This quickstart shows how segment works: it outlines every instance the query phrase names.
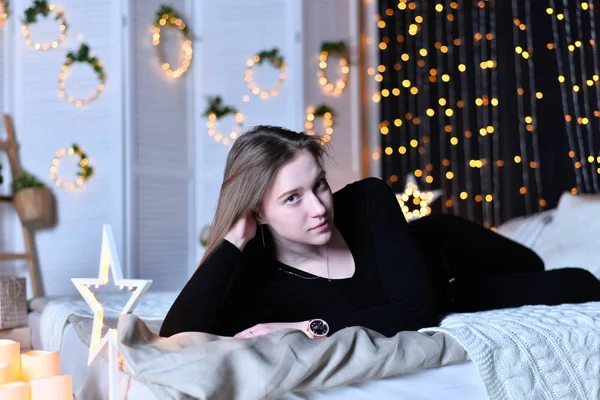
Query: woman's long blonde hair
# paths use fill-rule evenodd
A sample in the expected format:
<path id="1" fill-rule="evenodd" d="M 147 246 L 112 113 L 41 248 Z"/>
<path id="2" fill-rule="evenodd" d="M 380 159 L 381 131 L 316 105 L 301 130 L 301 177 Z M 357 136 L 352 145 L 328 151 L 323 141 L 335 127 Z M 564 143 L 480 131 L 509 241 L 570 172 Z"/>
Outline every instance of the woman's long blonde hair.
<path id="1" fill-rule="evenodd" d="M 210 230 L 210 236 L 201 264 L 209 257 L 220 244 L 233 225 L 240 217 L 259 210 L 263 196 L 280 168 L 294 159 L 300 151 L 307 150 L 312 154 L 319 165 L 324 168 L 323 164 L 326 150 L 319 137 L 296 132 L 276 126 L 259 125 L 252 128 L 236 139 L 228 155 L 216 210 Z"/>

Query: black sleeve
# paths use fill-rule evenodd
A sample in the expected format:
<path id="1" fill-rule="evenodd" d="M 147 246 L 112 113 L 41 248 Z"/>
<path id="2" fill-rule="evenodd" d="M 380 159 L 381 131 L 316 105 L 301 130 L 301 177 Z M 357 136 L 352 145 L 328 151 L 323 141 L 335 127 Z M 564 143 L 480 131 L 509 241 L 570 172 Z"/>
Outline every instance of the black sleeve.
<path id="1" fill-rule="evenodd" d="M 370 230 L 372 244 L 375 256 L 374 260 L 388 304 L 366 310 L 342 314 L 321 316 L 329 323 L 332 332 L 351 326 L 363 326 L 389 336 L 404 330 L 416 330 L 420 328 L 437 325 L 438 321 L 433 292 L 422 252 L 408 230 L 408 225 L 392 190 L 385 182 L 377 178 L 368 178 L 361 181 L 349 195 L 356 196 L 356 201 L 361 202 L 357 218 L 363 218 L 362 226 Z"/>
<path id="2" fill-rule="evenodd" d="M 271 322 L 275 315 L 280 315 L 289 305 L 285 298 L 286 288 L 273 282 L 267 277 L 268 269 L 261 254 L 257 252 L 256 240 L 249 241 L 243 252 L 227 240 L 223 240 L 212 255 L 198 268 L 180 293 L 171 307 L 161 327 L 160 336 L 167 337 L 182 332 L 196 331 L 225 336 L 232 336 L 247 328 L 260 323 Z"/>
<path id="3" fill-rule="evenodd" d="M 161 327 L 160 336 L 167 337 L 181 332 L 194 331 L 216 333 L 225 300 L 228 286 L 242 257 L 242 253 L 237 247 L 224 239 L 213 253 L 195 272 L 189 280 L 171 307 Z"/>

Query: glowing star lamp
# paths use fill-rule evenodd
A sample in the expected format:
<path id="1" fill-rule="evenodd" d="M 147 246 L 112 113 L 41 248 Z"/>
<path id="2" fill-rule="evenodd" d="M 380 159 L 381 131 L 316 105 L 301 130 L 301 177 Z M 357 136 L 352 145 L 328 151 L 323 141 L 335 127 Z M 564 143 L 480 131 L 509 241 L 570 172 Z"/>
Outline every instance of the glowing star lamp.
<path id="1" fill-rule="evenodd" d="M 113 284 L 121 289 L 126 287 L 133 292 L 119 315 L 131 313 L 140 301 L 142 296 L 152 284 L 152 280 L 124 279 L 117 251 L 111 225 L 103 225 L 101 256 L 98 278 L 71 278 L 73 283 L 94 313 L 94 317 L 88 359 L 88 366 L 92 364 L 106 347 L 108 354 L 109 382 L 109 400 L 119 400 L 118 370 L 119 366 L 118 333 L 116 329 L 109 329 L 103 338 L 102 331 L 104 312 L 102 305 L 90 290 L 90 286 L 108 285 L 109 271 L 111 271 Z"/>
<path id="2" fill-rule="evenodd" d="M 396 197 L 401 207 L 403 213 L 407 221 L 415 220 L 431 213 L 430 205 L 441 195 L 441 190 L 425 191 L 421 191 L 413 174 L 408 174 L 406 180 L 404 191 L 402 194 L 396 194 Z M 409 205 L 411 202 L 413 205 L 413 211 Z"/>

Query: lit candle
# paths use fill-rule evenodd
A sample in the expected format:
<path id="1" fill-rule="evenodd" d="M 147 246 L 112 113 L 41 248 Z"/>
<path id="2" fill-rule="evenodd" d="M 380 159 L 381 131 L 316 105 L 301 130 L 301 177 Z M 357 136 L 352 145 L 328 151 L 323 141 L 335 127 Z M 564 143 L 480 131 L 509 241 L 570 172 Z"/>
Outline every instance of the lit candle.
<path id="1" fill-rule="evenodd" d="M 21 370 L 20 343 L 12 340 L 6 339 L 0 339 L 0 362 L 9 364 L 8 380 L 9 382 L 18 381 L 20 380 Z"/>
<path id="2" fill-rule="evenodd" d="M 21 354 L 21 380 L 27 382 L 31 381 L 31 380 L 44 377 L 60 375 L 60 362 L 59 353 L 56 351 L 52 352 L 39 350 L 34 350 Z"/>
<path id="3" fill-rule="evenodd" d="M 48 400 L 50 393 L 52 400 L 73 400 L 72 379 L 72 375 L 62 375 L 60 376 L 50 376 L 33 380 L 29 382 L 31 389 L 31 400 Z"/>
<path id="4" fill-rule="evenodd" d="M 0 385 L 0 398 L 3 400 L 30 400 L 30 391 L 29 384 L 25 382 L 16 381 Z"/>

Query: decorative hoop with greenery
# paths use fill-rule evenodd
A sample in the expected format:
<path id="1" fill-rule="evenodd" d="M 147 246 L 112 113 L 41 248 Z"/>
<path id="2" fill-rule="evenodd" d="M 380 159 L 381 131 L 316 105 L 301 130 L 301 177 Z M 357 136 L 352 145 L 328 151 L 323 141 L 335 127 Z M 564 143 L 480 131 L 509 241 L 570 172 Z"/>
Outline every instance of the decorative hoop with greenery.
<path id="1" fill-rule="evenodd" d="M 318 69 L 319 82 L 325 91 L 331 93 L 336 96 L 340 95 L 346 87 L 349 79 L 349 74 L 350 70 L 349 66 L 350 62 L 349 57 L 349 51 L 345 42 L 342 41 L 338 42 L 324 42 L 321 47 L 319 58 L 319 71 Z M 326 72 L 329 65 L 328 58 L 333 56 L 338 58 L 339 68 L 340 66 L 341 77 L 336 80 L 335 85 L 328 80 Z"/>
<path id="2" fill-rule="evenodd" d="M 36 50 L 44 51 L 57 48 L 60 43 L 66 39 L 66 33 L 68 28 L 68 24 L 63 11 L 58 8 L 53 4 L 49 4 L 46 0 L 34 0 L 32 6 L 31 6 L 25 10 L 21 29 L 25 39 L 26 44 L 32 47 Z M 55 20 L 60 22 L 59 28 L 60 32 L 59 37 L 50 43 L 42 43 L 34 42 L 30 35 L 29 29 L 30 25 L 36 23 L 39 15 L 46 17 L 52 12 L 55 13 Z"/>
<path id="3" fill-rule="evenodd" d="M 283 56 L 279 52 L 278 48 L 272 48 L 274 49 L 261 51 L 248 60 L 245 75 L 245 80 L 252 93 L 258 96 L 262 99 L 266 99 L 270 97 L 276 96 L 279 92 L 286 78 L 286 69 L 287 67 Z M 265 61 L 273 67 L 279 70 L 278 80 L 272 88 L 268 90 L 262 89 L 253 79 L 253 69 L 256 65 L 261 66 Z"/>
<path id="4" fill-rule="evenodd" d="M 238 137 L 243 132 L 243 127 L 244 115 L 235 108 L 235 107 L 223 104 L 222 98 L 218 96 L 211 97 L 207 97 L 208 105 L 204 112 L 203 116 L 207 118 L 207 123 L 208 133 L 216 142 L 220 142 L 224 145 L 228 145 Z M 217 121 L 228 115 L 232 115 L 235 117 L 236 127 L 227 135 L 217 132 Z"/>
<path id="5" fill-rule="evenodd" d="M 156 14 L 156 18 L 154 22 L 154 27 L 152 41 L 157 53 L 158 58 L 162 69 L 168 77 L 177 78 L 183 75 L 188 69 L 191 64 L 193 50 L 189 30 L 182 18 L 171 6 L 165 5 L 161 5 Z M 160 43 L 161 30 L 164 26 L 178 29 L 183 39 L 181 49 L 184 54 L 184 58 L 181 65 L 174 69 L 164 58 Z"/>

